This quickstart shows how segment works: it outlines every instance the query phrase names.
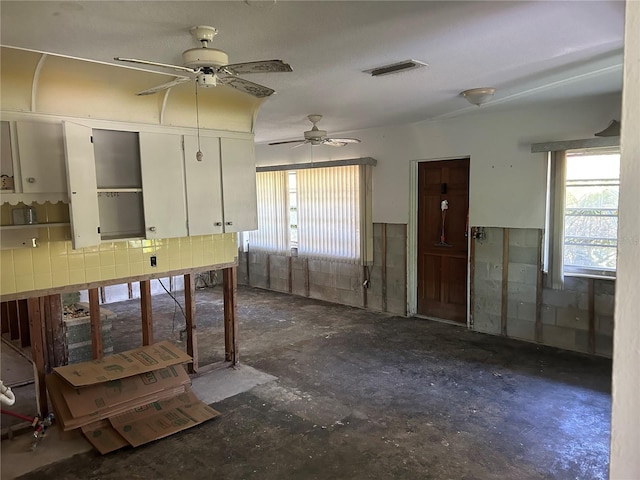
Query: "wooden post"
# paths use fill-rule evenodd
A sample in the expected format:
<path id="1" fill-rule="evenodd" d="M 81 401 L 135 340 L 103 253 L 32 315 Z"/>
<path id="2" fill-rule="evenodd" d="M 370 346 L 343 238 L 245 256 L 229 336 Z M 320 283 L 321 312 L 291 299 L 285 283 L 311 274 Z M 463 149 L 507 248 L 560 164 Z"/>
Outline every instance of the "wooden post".
<path id="1" fill-rule="evenodd" d="M 270 260 L 271 256 L 267 252 L 266 257 L 266 287 L 267 289 L 271 289 L 271 285 L 270 266 Z"/>
<path id="2" fill-rule="evenodd" d="M 308 258 L 304 258 L 304 279 L 305 295 L 306 297 L 310 297 L 310 277 L 309 266 L 309 262 Z"/>
<path id="3" fill-rule="evenodd" d="M 197 373 L 198 369 L 198 351 L 197 346 L 196 323 L 195 283 L 194 274 L 184 274 L 184 281 L 185 306 L 186 320 L 187 354 L 191 356 L 193 361 L 187 365 L 189 373 Z"/>
<path id="4" fill-rule="evenodd" d="M 8 301 L 8 312 L 9 332 L 9 336 L 11 340 L 19 339 L 20 332 L 19 331 L 18 308 L 18 301 Z"/>
<path id="5" fill-rule="evenodd" d="M 46 373 L 51 373 L 52 369 L 55 365 L 54 348 L 54 344 L 51 317 L 52 317 L 51 304 L 48 296 L 41 297 L 41 311 L 43 319 L 43 329 L 45 349 L 45 369 Z"/>
<path id="6" fill-rule="evenodd" d="M 103 357 L 102 333 L 99 300 L 99 293 L 97 288 L 88 289 L 89 299 L 89 307 L 91 331 L 91 337 L 92 353 L 93 359 L 99 359 Z"/>
<path id="7" fill-rule="evenodd" d="M 223 269 L 223 285 L 224 307 L 225 346 L 225 360 L 230 361 L 234 366 L 238 361 L 237 337 L 238 333 L 237 316 L 237 275 L 236 266 Z"/>
<path id="8" fill-rule="evenodd" d="M 17 306 L 19 327 L 20 343 L 22 348 L 28 347 L 30 343 L 29 320 L 27 299 L 17 300 Z"/>
<path id="9" fill-rule="evenodd" d="M 288 292 L 291 293 L 293 292 L 293 267 L 292 265 L 293 259 L 290 255 L 288 258 Z"/>
<path id="10" fill-rule="evenodd" d="M 382 222 L 381 227 L 381 285 L 382 307 L 382 311 L 386 312 L 388 308 L 387 303 L 387 236 L 387 224 Z"/>
<path id="11" fill-rule="evenodd" d="M 508 275 L 509 253 L 509 228 L 503 228 L 503 251 L 502 274 L 501 319 L 501 335 L 507 336 L 508 291 Z"/>
<path id="12" fill-rule="evenodd" d="M 142 327 L 142 346 L 153 344 L 153 326 L 152 317 L 151 294 L 150 280 L 140 281 L 141 307 Z"/>
<path id="13" fill-rule="evenodd" d="M 51 295 L 47 297 L 50 307 L 50 318 L 46 319 L 47 323 L 51 325 L 53 348 L 53 352 L 52 367 L 62 366 L 68 363 L 66 343 L 67 343 L 65 332 L 64 317 L 61 295 Z"/>
<path id="14" fill-rule="evenodd" d="M 369 286 L 367 282 L 366 286 L 365 284 L 369 279 L 369 274 L 368 276 L 369 268 L 367 265 L 362 265 L 362 283 L 361 281 L 362 289 L 362 307 L 367 310 L 368 306 L 368 290 Z"/>
<path id="15" fill-rule="evenodd" d="M 1 306 L 1 334 L 9 333 L 10 329 L 9 328 L 9 302 L 3 302 L 0 304 Z"/>
<path id="16" fill-rule="evenodd" d="M 33 361 L 36 392 L 37 412 L 41 419 L 48 414 L 48 409 L 46 388 L 45 381 L 45 350 L 44 339 L 42 334 L 43 328 L 43 322 L 40 297 L 28 298 L 29 324 L 31 351 Z"/>
<path id="17" fill-rule="evenodd" d="M 535 341 L 539 343 L 543 343 L 543 333 L 542 310 L 543 288 L 543 244 L 542 246 L 543 235 L 542 230 L 538 230 L 538 247 L 537 270 L 536 293 Z"/>
<path id="18" fill-rule="evenodd" d="M 470 232 L 469 262 L 469 276 L 470 280 L 469 289 L 469 303 L 470 301 L 469 310 L 470 313 L 469 318 L 469 326 L 473 328 L 474 322 L 474 317 L 475 309 L 474 311 L 475 301 L 475 261 L 476 239 L 475 237 L 476 233 L 476 227 L 471 227 Z"/>

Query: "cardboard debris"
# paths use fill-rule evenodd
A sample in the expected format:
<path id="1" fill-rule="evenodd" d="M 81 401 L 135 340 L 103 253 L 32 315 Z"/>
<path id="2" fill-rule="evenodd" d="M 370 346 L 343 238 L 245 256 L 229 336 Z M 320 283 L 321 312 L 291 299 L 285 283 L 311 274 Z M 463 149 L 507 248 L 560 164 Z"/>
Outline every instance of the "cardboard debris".
<path id="1" fill-rule="evenodd" d="M 114 429 L 134 447 L 168 436 L 172 434 L 192 427 L 221 414 L 199 400 L 192 391 L 188 390 L 184 393 L 170 399 L 153 402 L 121 415 L 110 417 L 109 420 Z"/>
<path id="2" fill-rule="evenodd" d="M 191 361 L 191 357 L 167 341 L 163 341 L 152 345 L 142 347 L 119 354 L 107 356 L 101 359 L 54 368 L 54 372 L 66 380 L 74 387 L 82 387 L 111 380 L 115 380 Z"/>
<path id="3" fill-rule="evenodd" d="M 55 415 L 62 432 L 80 428 L 87 439 L 100 453 L 105 454 L 129 445 L 136 447 L 145 443 L 162 438 L 221 415 L 198 399 L 190 389 L 190 379 L 181 364 L 190 362 L 192 358 L 168 342 L 162 342 L 93 361 L 55 368 L 53 373 L 46 376 L 45 380 Z"/>
<path id="4" fill-rule="evenodd" d="M 119 449 L 129 445 L 129 444 L 112 426 L 108 420 L 103 420 L 81 427 L 83 433 L 89 442 L 103 455 Z"/>

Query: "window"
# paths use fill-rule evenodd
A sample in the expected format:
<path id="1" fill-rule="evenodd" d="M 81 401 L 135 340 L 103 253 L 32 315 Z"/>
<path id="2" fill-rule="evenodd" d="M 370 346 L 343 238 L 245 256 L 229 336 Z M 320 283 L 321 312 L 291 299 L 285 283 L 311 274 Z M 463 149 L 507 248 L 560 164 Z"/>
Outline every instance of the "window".
<path id="1" fill-rule="evenodd" d="M 620 155 L 618 147 L 601 147 L 599 148 L 585 148 L 562 151 L 553 151 L 550 156 L 547 233 L 548 248 L 545 263 L 551 273 L 550 282 L 553 288 L 562 288 L 564 274 L 575 275 L 615 277 L 618 221 L 618 206 Z"/>
<path id="2" fill-rule="evenodd" d="M 568 150 L 566 157 L 565 203 L 564 226 L 564 269 L 566 273 L 605 273 L 615 272 L 616 266 L 617 232 L 618 228 L 618 205 L 620 158 L 619 152 L 612 152 L 588 150 Z"/>
<path id="3" fill-rule="evenodd" d="M 318 166 L 286 170 L 270 171 L 268 166 L 257 173 L 258 200 L 258 230 L 248 234 L 249 249 L 283 253 L 294 249 L 299 255 L 310 258 L 339 260 L 349 262 L 367 262 L 362 252 L 369 249 L 370 242 L 365 238 L 372 230 L 364 222 L 370 222 L 370 190 L 371 176 L 369 164 L 343 165 L 337 166 Z"/>

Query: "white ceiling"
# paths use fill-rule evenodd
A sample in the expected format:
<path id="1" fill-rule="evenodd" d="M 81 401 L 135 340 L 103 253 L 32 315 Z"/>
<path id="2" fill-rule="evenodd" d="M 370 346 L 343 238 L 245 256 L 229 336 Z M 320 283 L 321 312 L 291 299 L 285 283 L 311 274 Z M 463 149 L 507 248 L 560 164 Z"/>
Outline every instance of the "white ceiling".
<path id="1" fill-rule="evenodd" d="M 257 142 L 298 139 L 309 126 L 305 115 L 316 113 L 325 115 L 320 125 L 332 135 L 370 127 L 394 125 L 461 114 L 476 109 L 458 95 L 465 89 L 490 86 L 498 89 L 492 102 L 480 108 L 512 108 L 534 101 L 555 101 L 562 98 L 591 96 L 622 91 L 623 1 L 408 1 L 185 1 L 1 1 L 0 44 L 116 64 L 114 56 L 132 57 L 180 65 L 182 51 L 197 46 L 188 31 L 192 25 L 213 25 L 219 32 L 212 46 L 227 51 L 231 63 L 278 58 L 292 64 L 293 73 L 258 74 L 244 77 L 275 89 L 278 93 L 267 99 L 260 110 L 255 129 Z M 374 78 L 361 71 L 411 58 L 428 63 L 430 67 Z"/>

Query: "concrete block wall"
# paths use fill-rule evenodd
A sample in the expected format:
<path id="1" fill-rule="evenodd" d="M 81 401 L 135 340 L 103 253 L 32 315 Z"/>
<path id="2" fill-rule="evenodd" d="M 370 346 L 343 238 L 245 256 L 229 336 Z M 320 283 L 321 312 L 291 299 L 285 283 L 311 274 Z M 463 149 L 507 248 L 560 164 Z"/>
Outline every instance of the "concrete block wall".
<path id="1" fill-rule="evenodd" d="M 610 357 L 612 352 L 613 321 L 615 282 L 611 280 L 565 277 L 564 289 L 558 290 L 542 287 L 538 280 L 539 262 L 542 245 L 542 232 L 537 229 L 508 229 L 508 245 L 504 245 L 504 228 L 484 228 L 486 238 L 475 240 L 472 316 L 474 330 L 497 335 L 502 335 L 502 324 L 504 249 L 508 249 L 505 328 L 507 336 L 570 350 Z M 589 292 L 589 283 L 593 283 L 593 327 L 590 327 Z M 541 304 L 537 303 L 540 287 L 541 291 Z M 590 347 L 590 335 L 594 340 L 594 346 Z M 537 324 L 539 333 L 536 337 Z"/>
<path id="2" fill-rule="evenodd" d="M 359 264 L 338 261 L 324 260 L 248 251 L 238 253 L 238 284 L 284 292 L 341 304 L 391 313 L 406 316 L 406 224 L 374 224 L 374 241 L 373 264 L 365 268 Z M 362 283 L 369 279 L 369 288 L 365 288 Z M 384 253 L 381 247 L 385 244 Z"/>

